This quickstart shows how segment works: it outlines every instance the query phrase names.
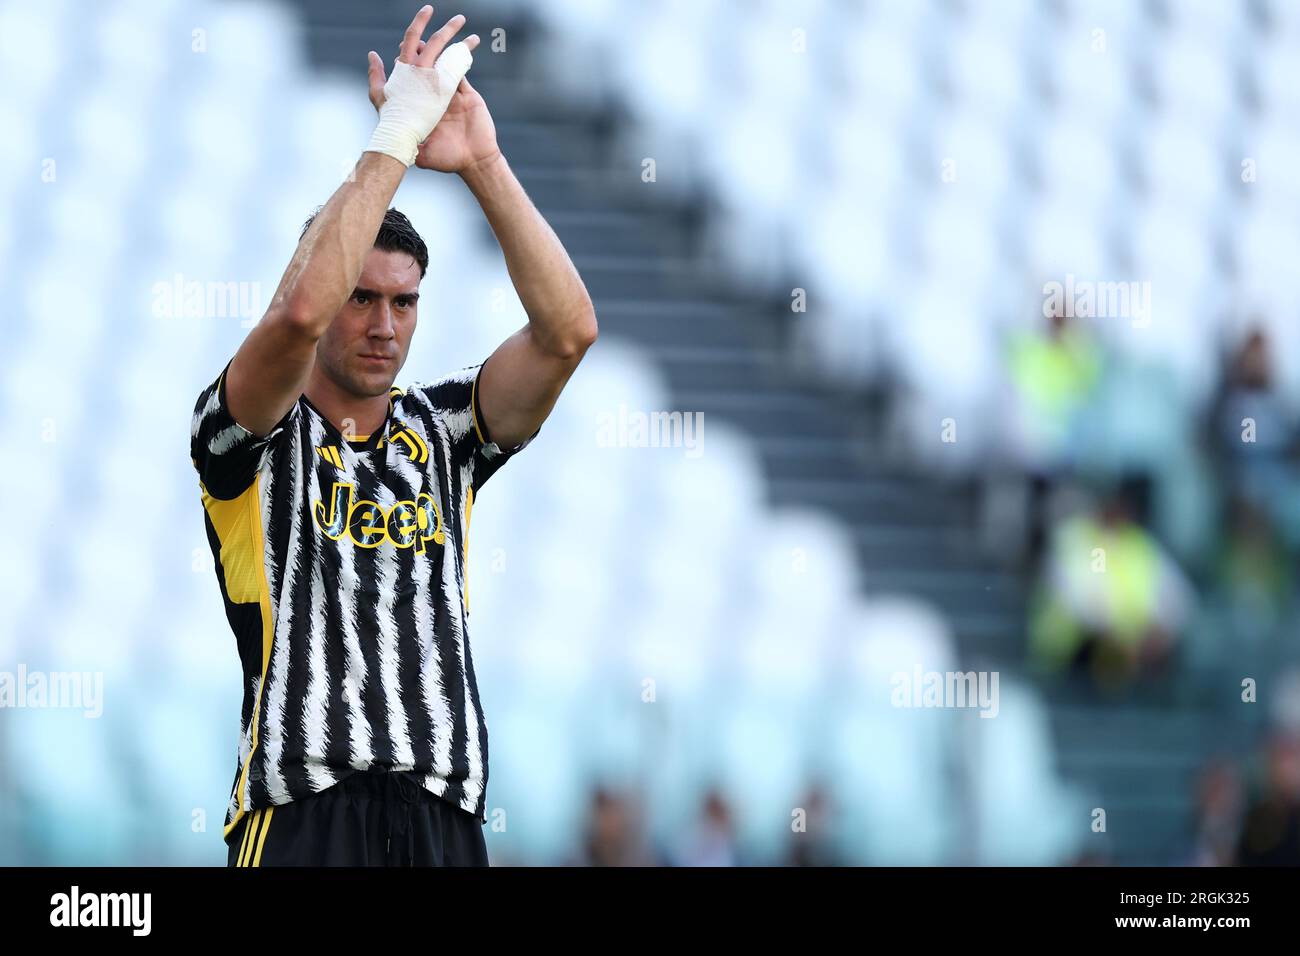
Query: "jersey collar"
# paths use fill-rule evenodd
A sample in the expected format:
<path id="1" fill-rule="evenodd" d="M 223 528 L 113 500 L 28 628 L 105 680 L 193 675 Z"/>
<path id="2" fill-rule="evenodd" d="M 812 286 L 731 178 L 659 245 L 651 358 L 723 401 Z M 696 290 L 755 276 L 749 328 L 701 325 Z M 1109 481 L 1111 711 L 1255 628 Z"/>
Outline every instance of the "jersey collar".
<path id="1" fill-rule="evenodd" d="M 303 402 L 309 408 L 321 419 L 328 434 L 340 445 L 346 444 L 355 451 L 364 452 L 375 450 L 381 446 L 386 435 L 393 416 L 395 397 L 399 392 L 395 389 L 390 392 L 387 411 L 384 420 L 379 427 L 367 436 L 356 436 L 352 441 L 345 441 L 341 432 L 334 423 L 317 408 L 304 393 L 301 397 Z"/>

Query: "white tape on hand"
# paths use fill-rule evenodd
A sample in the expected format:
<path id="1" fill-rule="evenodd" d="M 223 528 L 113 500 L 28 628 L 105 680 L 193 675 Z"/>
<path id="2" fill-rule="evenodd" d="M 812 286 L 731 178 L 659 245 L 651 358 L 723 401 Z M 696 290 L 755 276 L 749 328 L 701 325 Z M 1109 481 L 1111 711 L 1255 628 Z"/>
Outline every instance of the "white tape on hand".
<path id="1" fill-rule="evenodd" d="M 445 112 L 460 82 L 472 64 L 472 54 L 461 40 L 445 48 L 432 68 L 418 67 L 398 60 L 384 86 L 385 98 L 378 122 L 366 151 L 376 151 L 392 156 L 409 167 L 414 163 L 420 143 L 430 134 Z"/>

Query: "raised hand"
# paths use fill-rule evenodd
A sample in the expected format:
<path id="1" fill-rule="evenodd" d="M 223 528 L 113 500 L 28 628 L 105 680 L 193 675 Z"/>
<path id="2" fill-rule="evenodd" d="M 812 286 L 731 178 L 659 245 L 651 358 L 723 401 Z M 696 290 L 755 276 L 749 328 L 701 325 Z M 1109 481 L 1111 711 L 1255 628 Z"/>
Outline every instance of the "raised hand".
<path id="1" fill-rule="evenodd" d="M 482 96 L 462 77 L 441 119 L 419 146 L 414 165 L 437 171 L 462 173 L 499 155 L 494 124 Z M 420 38 L 432 15 L 432 8 L 425 6 L 409 26 L 399 48 L 398 62 L 430 67 L 438 63 L 438 57 L 466 21 L 463 15 L 454 16 L 426 42 Z M 381 113 L 386 100 L 386 82 L 383 60 L 372 50 L 367 58 L 370 100 Z M 466 49 L 472 52 L 481 40 L 475 33 L 463 41 Z"/>
<path id="2" fill-rule="evenodd" d="M 472 50 L 479 44 L 476 35 L 465 42 L 447 45 L 465 20 L 463 16 L 454 17 L 427 41 L 420 39 L 434 11 L 428 4 L 418 12 L 405 32 L 391 78 L 384 79 L 382 61 L 371 51 L 370 98 L 381 115 L 368 150 L 389 154 L 409 166 L 416 161 L 420 144 L 429 137 L 450 104 L 472 62 Z"/>

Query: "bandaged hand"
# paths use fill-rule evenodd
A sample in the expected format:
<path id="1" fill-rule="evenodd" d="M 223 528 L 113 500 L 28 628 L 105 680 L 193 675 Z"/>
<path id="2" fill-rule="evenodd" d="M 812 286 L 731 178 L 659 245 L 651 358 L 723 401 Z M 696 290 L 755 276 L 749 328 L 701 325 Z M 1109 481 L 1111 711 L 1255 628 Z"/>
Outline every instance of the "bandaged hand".
<path id="1" fill-rule="evenodd" d="M 430 68 L 398 60 L 383 88 L 384 98 L 378 123 L 365 150 L 384 153 L 397 159 L 409 167 L 415 162 L 420 144 L 432 131 L 445 112 L 462 79 L 472 64 L 472 55 L 465 41 L 448 45 Z"/>

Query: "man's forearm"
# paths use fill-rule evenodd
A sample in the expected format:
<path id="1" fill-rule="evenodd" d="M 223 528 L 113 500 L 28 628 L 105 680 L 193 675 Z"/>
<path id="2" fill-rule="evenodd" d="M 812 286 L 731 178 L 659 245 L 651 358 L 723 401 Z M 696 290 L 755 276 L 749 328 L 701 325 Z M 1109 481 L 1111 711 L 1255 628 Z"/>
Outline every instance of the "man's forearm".
<path id="1" fill-rule="evenodd" d="M 318 336 L 322 335 L 334 317 L 352 293 L 387 210 L 406 170 L 403 164 L 390 156 L 375 152 L 364 152 L 359 160 L 351 177 L 339 187 L 316 216 L 300 242 L 269 306 L 291 316 Z"/>
<path id="2" fill-rule="evenodd" d="M 527 195 L 501 153 L 460 173 L 481 207 L 501 247 L 510 277 L 528 316 L 531 330 L 537 344 L 556 357 L 568 357 L 581 353 L 595 335 L 595 319 L 590 297 L 560 240 Z"/>

